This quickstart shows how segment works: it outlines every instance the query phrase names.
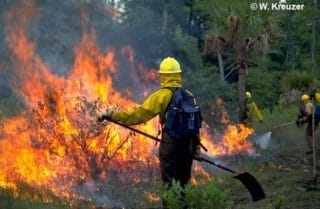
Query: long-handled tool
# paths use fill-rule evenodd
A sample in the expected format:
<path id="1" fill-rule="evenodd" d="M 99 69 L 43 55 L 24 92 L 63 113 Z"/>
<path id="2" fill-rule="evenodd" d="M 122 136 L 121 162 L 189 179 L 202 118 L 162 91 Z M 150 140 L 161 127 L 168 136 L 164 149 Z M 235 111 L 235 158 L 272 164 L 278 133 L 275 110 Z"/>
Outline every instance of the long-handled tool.
<path id="1" fill-rule="evenodd" d="M 158 142 L 162 142 L 160 141 L 162 140 L 154 136 L 144 132 L 138 129 L 134 128 L 130 126 L 128 126 L 119 122 L 111 120 L 112 119 L 106 118 L 104 118 L 110 122 L 114 123 L 118 125 L 133 131 L 140 134 L 145 136 Z M 206 151 L 208 151 L 204 145 L 200 143 L 200 146 Z"/>
<path id="2" fill-rule="evenodd" d="M 281 127 L 288 126 L 296 123 L 296 121 L 291 121 L 289 122 L 283 123 L 272 127 L 272 129 L 280 128 Z"/>
<path id="3" fill-rule="evenodd" d="M 312 148 L 313 168 L 313 187 L 311 187 L 311 190 L 318 190 L 317 187 L 317 172 L 316 155 L 316 147 L 315 130 L 315 111 L 313 111 L 312 114 Z M 313 97 L 312 99 L 312 102 L 315 107 L 315 102 Z"/>
<path id="4" fill-rule="evenodd" d="M 255 136 L 255 144 L 259 145 L 261 149 L 267 149 L 268 146 L 271 140 L 272 132 L 271 130 L 273 130 L 282 127 L 288 126 L 296 123 L 296 121 L 289 121 L 291 122 L 287 122 L 277 125 L 273 126 L 272 129 L 269 131 L 265 133 L 258 135 Z"/>
<path id="5" fill-rule="evenodd" d="M 229 168 L 223 166 L 218 163 L 209 160 L 205 158 L 198 158 L 194 157 L 194 159 L 200 162 L 206 162 L 219 168 L 223 169 L 232 173 L 236 174 L 235 178 L 241 181 L 248 190 L 250 192 L 252 199 L 252 201 L 258 201 L 264 199 L 265 199 L 265 194 L 261 186 L 257 180 L 250 174 L 246 172 L 242 173 L 238 173 L 235 171 Z M 116 121 L 111 120 L 108 118 L 104 118 L 107 120 L 118 125 L 143 135 L 149 138 L 157 141 L 161 141 L 160 139 L 156 137 L 139 130 Z M 200 144 L 205 151 L 207 151 L 207 149 L 201 144 Z"/>
<path id="6" fill-rule="evenodd" d="M 239 173 L 229 168 L 223 166 L 218 163 L 211 161 L 205 158 L 194 158 L 194 159 L 199 161 L 200 162 L 205 162 L 210 164 L 227 171 L 233 173 L 237 175 L 233 177 L 241 181 L 242 183 L 247 189 L 250 193 L 252 198 L 252 201 L 258 201 L 264 199 L 266 197 L 264 192 L 261 186 L 254 176 L 247 172 L 241 173 Z"/>

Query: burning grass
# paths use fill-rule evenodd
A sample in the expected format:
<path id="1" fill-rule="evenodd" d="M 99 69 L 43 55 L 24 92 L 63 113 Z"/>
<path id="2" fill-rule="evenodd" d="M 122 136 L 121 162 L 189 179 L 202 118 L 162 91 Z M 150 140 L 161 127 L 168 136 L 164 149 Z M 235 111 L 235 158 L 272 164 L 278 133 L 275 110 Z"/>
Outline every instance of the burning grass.
<path id="1" fill-rule="evenodd" d="M 0 187 L 14 191 L 15 198 L 23 195 L 21 185 L 28 185 L 33 188 L 46 198 L 46 202 L 54 201 L 54 197 L 58 197 L 68 200 L 82 200 L 91 201 L 96 196 L 103 197 L 107 205 L 114 193 L 112 188 L 130 186 L 133 190 L 140 184 L 153 184 L 159 181 L 157 151 L 157 147 L 154 142 L 147 138 L 133 133 L 113 124 L 97 124 L 95 115 L 97 111 L 108 107 L 125 109 L 136 106 L 136 102 L 132 98 L 136 99 L 149 94 L 155 87 L 149 86 L 150 80 L 154 81 L 157 77 L 154 69 L 145 69 L 142 64 L 135 62 L 134 51 L 130 46 L 125 46 L 119 53 L 113 48 L 103 49 L 96 43 L 94 30 L 89 28 L 89 18 L 84 9 L 81 14 L 83 31 L 81 40 L 75 45 L 74 50 L 75 60 L 67 75 L 61 76 L 54 74 L 51 66 L 42 60 L 36 49 L 36 40 L 31 41 L 28 35 L 28 23 L 41 12 L 34 3 L 27 4 L 21 2 L 12 7 L 6 14 L 6 23 L 5 33 L 7 46 L 11 53 L 12 61 L 12 71 L 8 77 L 13 90 L 20 96 L 24 103 L 24 109 L 14 117 L 1 119 L 0 134 Z M 224 135 L 211 135 L 210 132 L 215 132 L 209 127 L 203 128 L 201 135 L 204 144 L 208 149 L 210 155 L 230 155 L 240 152 L 250 153 L 252 148 L 246 137 L 254 131 L 247 127 L 229 125 Z M 158 135 L 158 120 L 155 119 L 147 123 L 139 125 L 138 128 L 152 135 Z M 30 191 L 27 199 L 38 200 L 37 194 Z M 117 58 L 126 61 L 127 66 L 121 68 Z M 118 75 L 126 75 L 127 80 L 123 83 Z M 141 86 L 138 92 L 132 92 L 133 86 Z M 207 173 L 202 169 L 197 167 L 197 173 Z M 139 72 L 142 76 L 137 78 L 133 72 Z M 227 118 L 223 112 L 223 123 Z M 120 92 L 114 86 L 122 87 Z M 95 202 L 102 202 L 98 198 Z M 223 103 L 219 100 L 218 106 Z"/>

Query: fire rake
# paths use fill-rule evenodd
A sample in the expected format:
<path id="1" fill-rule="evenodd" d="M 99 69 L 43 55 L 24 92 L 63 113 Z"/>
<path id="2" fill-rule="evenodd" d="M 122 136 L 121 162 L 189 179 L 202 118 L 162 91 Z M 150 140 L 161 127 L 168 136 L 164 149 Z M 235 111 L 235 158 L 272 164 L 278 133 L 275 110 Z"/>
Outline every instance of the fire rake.
<path id="1" fill-rule="evenodd" d="M 236 174 L 234 178 L 238 179 L 247 189 L 251 195 L 252 199 L 253 202 L 261 200 L 266 198 L 265 194 L 261 186 L 254 176 L 247 172 L 239 173 L 229 168 L 223 166 L 218 163 L 211 161 L 208 159 L 201 157 L 200 158 L 194 157 L 194 159 L 200 162 L 205 162 L 222 169 L 231 173 Z M 110 118 L 102 118 L 108 121 L 128 129 L 145 136 L 158 142 L 161 142 L 161 139 L 158 138 L 142 131 L 137 129 L 130 126 L 128 126 L 119 122 L 111 120 Z M 200 143 L 201 147 L 206 151 L 208 150 Z"/>

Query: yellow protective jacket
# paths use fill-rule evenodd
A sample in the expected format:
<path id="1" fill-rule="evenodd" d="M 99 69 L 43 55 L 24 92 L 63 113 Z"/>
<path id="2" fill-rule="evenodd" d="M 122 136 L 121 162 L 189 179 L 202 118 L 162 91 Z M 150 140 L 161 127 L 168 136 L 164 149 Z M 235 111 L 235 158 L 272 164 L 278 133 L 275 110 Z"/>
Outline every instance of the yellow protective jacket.
<path id="1" fill-rule="evenodd" d="M 159 114 L 163 116 L 170 101 L 173 94 L 171 90 L 163 87 L 181 87 L 182 83 L 180 73 L 175 73 L 173 74 L 160 74 L 161 84 L 161 89 L 156 91 L 146 98 L 142 104 L 138 107 L 121 112 L 115 112 L 111 115 L 111 119 L 122 123 L 126 125 L 134 125 L 146 122 Z"/>
<path id="2" fill-rule="evenodd" d="M 248 118 L 252 118 L 253 116 L 254 114 L 259 121 L 260 121 L 264 120 L 263 119 L 262 115 L 256 104 L 251 100 L 250 99 L 247 103 L 247 114 Z"/>
<path id="3" fill-rule="evenodd" d="M 308 101 L 304 106 L 304 111 L 306 116 L 311 116 L 313 112 L 314 109 L 313 104 L 311 101 Z"/>

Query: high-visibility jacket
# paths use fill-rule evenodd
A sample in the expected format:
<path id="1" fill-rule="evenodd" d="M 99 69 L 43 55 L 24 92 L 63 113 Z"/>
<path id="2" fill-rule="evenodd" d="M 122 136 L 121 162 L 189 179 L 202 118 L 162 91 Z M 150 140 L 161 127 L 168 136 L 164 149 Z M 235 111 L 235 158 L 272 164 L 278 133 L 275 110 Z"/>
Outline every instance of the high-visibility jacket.
<path id="1" fill-rule="evenodd" d="M 159 114 L 161 115 L 161 118 L 165 113 L 166 109 L 168 105 L 171 100 L 172 94 L 173 94 L 171 90 L 163 87 L 181 87 L 182 83 L 180 73 L 175 73 L 173 74 L 160 74 L 161 84 L 161 88 L 153 93 L 145 99 L 143 103 L 139 106 L 135 108 L 120 112 L 114 112 L 111 117 L 112 120 L 118 121 L 126 125 L 134 125 L 146 122 Z"/>
<path id="2" fill-rule="evenodd" d="M 259 121 L 260 121 L 264 120 L 263 119 L 262 115 L 256 104 L 252 100 L 248 100 L 250 101 L 247 101 L 247 114 L 248 118 L 252 118 L 253 116 L 254 114 Z"/>
<path id="3" fill-rule="evenodd" d="M 306 115 L 307 116 L 313 115 L 312 114 L 314 109 L 313 105 L 311 101 L 308 101 L 304 106 L 304 111 Z"/>

